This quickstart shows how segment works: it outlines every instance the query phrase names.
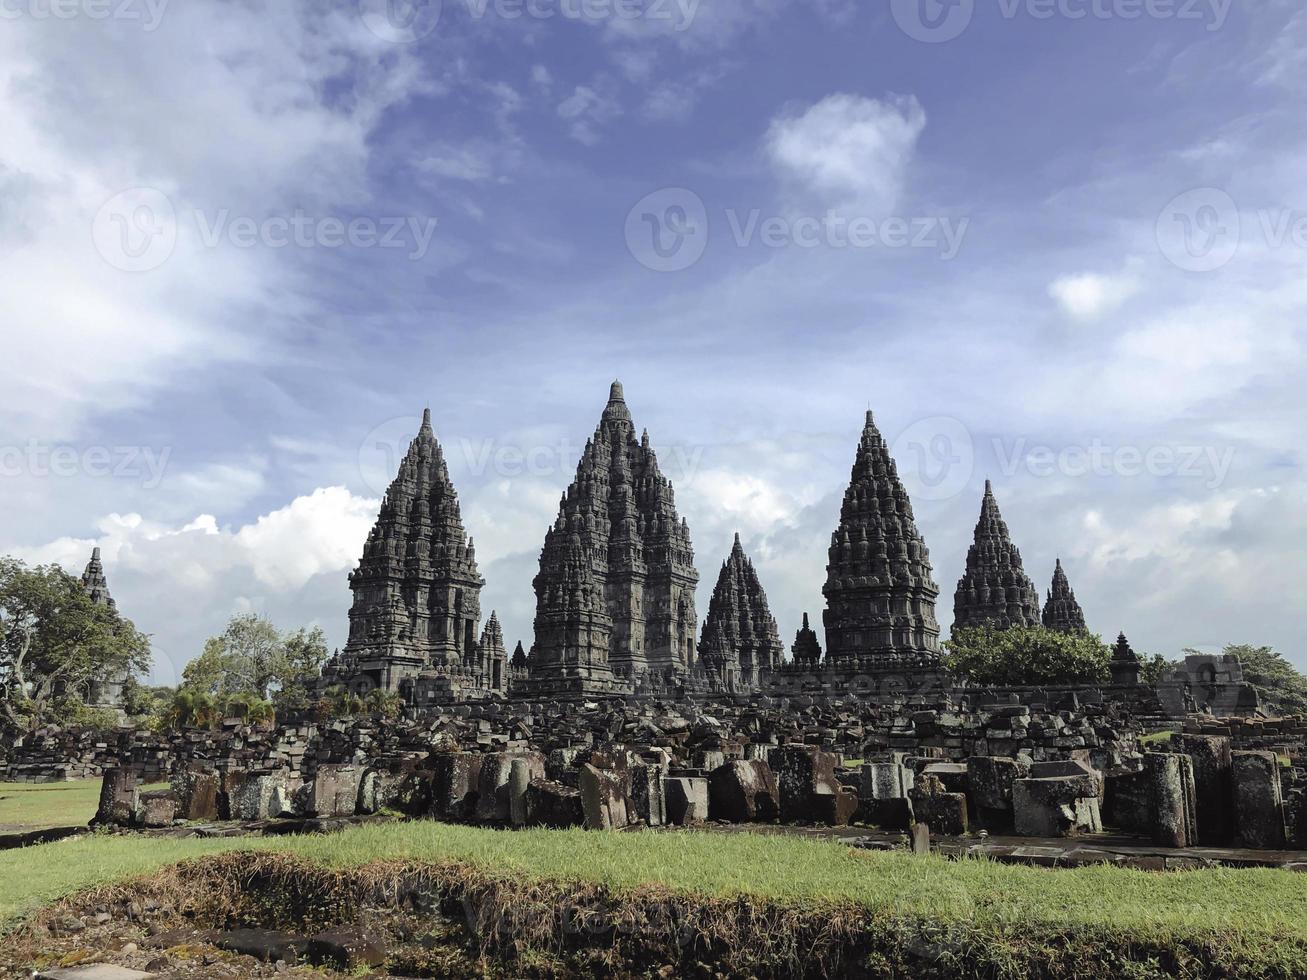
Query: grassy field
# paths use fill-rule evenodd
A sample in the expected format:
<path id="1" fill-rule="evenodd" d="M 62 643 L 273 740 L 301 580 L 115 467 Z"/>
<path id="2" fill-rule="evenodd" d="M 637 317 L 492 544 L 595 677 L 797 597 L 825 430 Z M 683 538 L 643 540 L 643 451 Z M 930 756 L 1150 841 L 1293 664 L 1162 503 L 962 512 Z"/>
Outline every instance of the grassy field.
<path id="1" fill-rule="evenodd" d="M 1241 934 L 1307 937 L 1307 876 L 1276 870 L 1214 870 L 1160 874 L 1105 867 L 1059 870 L 855 851 L 837 843 L 772 836 L 683 832 L 610 834 L 574 830 L 510 832 L 419 822 L 363 827 L 335 835 L 269 839 L 169 841 L 128 836 L 96 836 L 0 853 L 0 924 L 7 924 L 50 901 L 94 885 L 140 875 L 183 859 L 244 849 L 291 853 L 331 868 L 352 867 L 383 860 L 464 861 L 501 873 L 506 871 L 548 880 L 597 882 L 622 890 L 652 883 L 707 896 L 754 895 L 803 906 L 824 902 L 848 903 L 906 915 L 999 924 L 1050 924 L 1136 930 L 1226 930 L 1236 924 Z"/>
<path id="2" fill-rule="evenodd" d="M 20 830 L 34 830 L 87 824 L 96 814 L 102 780 L 92 779 L 48 784 L 0 783 L 0 829 L 9 831 Z M 149 786 L 142 789 L 166 788 Z"/>

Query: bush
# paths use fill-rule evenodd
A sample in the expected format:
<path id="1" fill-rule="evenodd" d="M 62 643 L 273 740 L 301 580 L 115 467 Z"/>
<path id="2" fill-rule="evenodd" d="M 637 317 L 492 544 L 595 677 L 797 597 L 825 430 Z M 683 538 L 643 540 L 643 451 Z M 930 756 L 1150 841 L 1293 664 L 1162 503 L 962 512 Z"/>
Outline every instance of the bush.
<path id="1" fill-rule="evenodd" d="M 956 630 L 946 645 L 946 663 L 950 670 L 979 684 L 1025 686 L 1049 684 L 1105 684 L 1110 678 L 1111 648 L 1099 637 L 1084 633 L 1064 633 L 1043 627 L 1020 627 L 1003 630 L 987 625 Z"/>

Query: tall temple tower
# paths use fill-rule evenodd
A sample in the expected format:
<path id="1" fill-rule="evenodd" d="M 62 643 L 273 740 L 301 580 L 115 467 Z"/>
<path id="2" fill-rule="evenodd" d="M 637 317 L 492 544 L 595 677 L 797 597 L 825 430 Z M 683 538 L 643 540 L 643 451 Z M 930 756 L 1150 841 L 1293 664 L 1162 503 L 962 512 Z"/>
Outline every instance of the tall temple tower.
<path id="1" fill-rule="evenodd" d="M 111 609 L 116 610 L 116 603 L 110 594 L 101 558 L 101 551 L 100 547 L 94 547 L 92 555 L 81 577 L 81 584 L 88 593 L 93 603 L 99 605 L 104 605 Z"/>
<path id="2" fill-rule="evenodd" d="M 1000 629 L 1039 625 L 1041 621 L 1040 604 L 1037 590 L 1023 569 L 1020 552 L 1010 539 L 1008 528 L 999 511 L 990 480 L 986 482 L 980 517 L 974 532 L 974 541 L 967 554 L 965 570 L 955 593 L 955 612 L 954 629 L 981 626 L 987 623 Z"/>
<path id="3" fill-rule="evenodd" d="M 563 496 L 554 526 L 547 532 L 534 585 L 537 597 L 535 644 L 531 657 L 532 680 L 573 678 L 584 688 L 601 689 L 612 680 L 614 668 L 632 674 L 647 670 L 667 673 L 682 672 L 693 665 L 697 618 L 693 597 L 698 580 L 688 526 L 676 513 L 673 488 L 660 471 L 647 432 L 637 440 L 620 382 L 614 382 L 599 424 L 582 455 L 574 481 Z"/>
<path id="4" fill-rule="evenodd" d="M 898 658 L 938 660 L 940 652 L 935 606 L 939 590 L 932 577 L 929 552 L 916 525 L 909 498 L 897 474 L 896 466 L 869 410 L 842 508 L 840 524 L 832 536 L 824 593 L 828 601 L 824 617 L 829 663 L 873 667 L 892 663 Z"/>
<path id="5" fill-rule="evenodd" d="M 1042 620 L 1045 627 L 1065 633 L 1088 632 L 1085 617 L 1072 589 L 1059 559 L 1056 564 L 1051 587 L 1042 614 Z"/>
<path id="6" fill-rule="evenodd" d="M 730 689 L 735 687 L 756 688 L 763 676 L 781 665 L 783 650 L 776 622 L 769 611 L 767 599 L 751 560 L 746 556 L 737 532 L 731 553 L 723 565 L 711 599 L 699 647 L 701 665 Z"/>
<path id="7" fill-rule="evenodd" d="M 484 582 L 478 571 L 474 545 L 463 526 L 457 496 L 432 427 L 429 409 L 384 498 L 377 521 L 368 538 L 358 569 L 349 575 L 353 599 L 348 642 L 334 673 L 351 679 L 361 677 L 387 691 L 398 691 L 403 682 L 432 667 L 477 667 L 476 629 L 480 619 L 480 592 Z"/>
<path id="8" fill-rule="evenodd" d="M 119 709 L 123 700 L 123 691 L 131 676 L 129 671 L 125 671 L 119 676 L 103 676 L 91 680 L 85 692 L 85 703 L 92 707 L 111 709 Z M 97 605 L 102 605 L 113 611 L 117 610 L 116 602 L 111 596 L 103 566 L 100 547 L 95 547 L 80 579 L 82 587 L 89 595 L 92 602 Z"/>

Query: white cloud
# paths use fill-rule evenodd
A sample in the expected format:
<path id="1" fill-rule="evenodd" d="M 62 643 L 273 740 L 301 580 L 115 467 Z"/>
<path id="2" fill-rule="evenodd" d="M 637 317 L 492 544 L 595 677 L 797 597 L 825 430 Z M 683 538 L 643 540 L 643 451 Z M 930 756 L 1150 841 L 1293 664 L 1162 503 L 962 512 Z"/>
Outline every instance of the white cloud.
<path id="1" fill-rule="evenodd" d="M 595 146 L 600 140 L 599 130 L 606 124 L 621 114 L 621 107 L 608 85 L 601 80 L 597 80 L 592 86 L 578 85 L 572 94 L 558 105 L 557 114 L 569 124 L 570 135 L 585 146 Z"/>
<path id="2" fill-rule="evenodd" d="M 1049 285 L 1049 294 L 1069 316 L 1082 321 L 1094 320 L 1116 310 L 1139 291 L 1141 283 L 1130 274 L 1112 276 L 1093 273 L 1061 276 Z"/>
<path id="3" fill-rule="evenodd" d="M 773 121 L 766 138 L 766 150 L 774 168 L 785 179 L 828 205 L 851 205 L 871 214 L 886 214 L 895 207 L 902 192 L 907 169 L 926 124 L 926 114 L 915 97 L 892 96 L 884 100 L 837 93 L 804 110 L 786 112 Z"/>

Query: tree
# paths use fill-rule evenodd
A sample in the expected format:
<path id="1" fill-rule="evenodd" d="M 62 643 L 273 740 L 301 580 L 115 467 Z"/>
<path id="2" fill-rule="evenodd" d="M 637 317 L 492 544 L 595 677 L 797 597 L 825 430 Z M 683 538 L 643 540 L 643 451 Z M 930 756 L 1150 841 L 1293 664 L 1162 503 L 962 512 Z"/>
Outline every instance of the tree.
<path id="1" fill-rule="evenodd" d="M 285 636 L 266 618 L 253 613 L 234 616 L 221 635 L 209 639 L 200 655 L 190 662 L 183 671 L 184 686 L 219 696 L 248 693 L 266 701 L 274 689 L 279 692 L 295 686 L 303 686 L 320 675 L 321 669 L 327 658 L 326 636 L 319 627 L 310 631 L 303 628 Z M 298 698 L 288 695 L 288 702 Z"/>
<path id="2" fill-rule="evenodd" d="M 1040 626 L 1014 628 L 1003 630 L 988 625 L 956 630 L 945 645 L 947 652 L 946 663 L 950 670 L 979 684 L 1023 686 L 1106 683 L 1110 678 L 1111 649 L 1098 637 L 1085 633 L 1065 633 Z"/>
<path id="3" fill-rule="evenodd" d="M 56 699 L 74 699 L 80 704 L 81 695 L 93 680 L 142 673 L 151 667 L 149 639 L 111 607 L 94 603 L 79 581 L 55 566 L 40 566 L 30 569 L 17 560 L 0 558 L 0 714 L 13 728 L 29 730 L 53 718 Z"/>
<path id="4" fill-rule="evenodd" d="M 1254 687 L 1264 705 L 1275 713 L 1282 715 L 1307 715 L 1307 678 L 1279 653 L 1269 646 L 1254 646 L 1247 644 L 1230 644 L 1223 649 L 1223 654 L 1237 656 L 1241 661 L 1245 681 Z M 1199 654 L 1195 649 L 1185 649 L 1186 654 Z"/>
<path id="5" fill-rule="evenodd" d="M 390 692 L 378 688 L 369 692 L 364 699 L 364 708 L 371 714 L 386 719 L 394 719 L 402 713 L 404 703 L 402 698 L 398 693 Z"/>

